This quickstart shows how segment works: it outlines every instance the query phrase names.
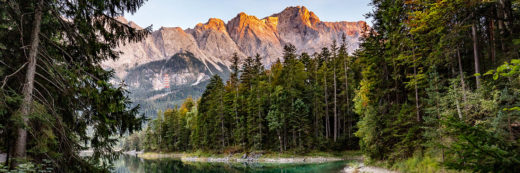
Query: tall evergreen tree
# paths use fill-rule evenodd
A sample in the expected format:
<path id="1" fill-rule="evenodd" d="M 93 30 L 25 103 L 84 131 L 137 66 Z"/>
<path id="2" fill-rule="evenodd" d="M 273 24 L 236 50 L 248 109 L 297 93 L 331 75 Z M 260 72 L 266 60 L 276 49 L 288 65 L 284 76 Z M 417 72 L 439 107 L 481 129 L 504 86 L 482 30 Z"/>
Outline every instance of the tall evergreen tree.
<path id="1" fill-rule="evenodd" d="M 9 51 L 2 51 L 1 62 L 6 67 L 1 90 L 0 98 L 5 118 L 11 119 L 8 131 L 16 131 L 16 135 L 8 135 L 2 140 L 17 139 L 12 143 L 13 159 L 8 160 L 12 168 L 28 159 L 40 162 L 44 159 L 53 160 L 55 172 L 93 171 L 99 168 L 96 164 L 100 162 L 111 162 L 117 154 L 111 149 L 116 142 L 111 136 L 139 129 L 143 119 L 137 116 L 137 108 L 129 108 L 130 102 L 123 87 L 108 82 L 113 73 L 102 69 L 99 62 L 109 59 L 116 59 L 120 53 L 113 50 L 118 44 L 139 40 L 145 36 L 149 29 L 139 31 L 115 20 L 114 17 L 122 15 L 127 12 L 133 13 L 145 2 L 141 1 L 119 1 L 115 2 L 95 1 L 77 1 L 79 2 L 38 0 L 36 1 L 6 1 L 0 8 L 1 22 L 5 27 L 0 28 L 1 44 Z M 91 160 L 77 156 L 78 151 L 86 148 L 85 142 L 95 151 Z M 45 146 L 48 152 L 42 153 L 31 148 Z M 46 119 L 47 123 L 39 123 L 33 115 Z M 36 142 L 48 137 L 49 143 L 36 144 Z M 94 133 L 87 136 L 87 127 L 92 127 Z"/>

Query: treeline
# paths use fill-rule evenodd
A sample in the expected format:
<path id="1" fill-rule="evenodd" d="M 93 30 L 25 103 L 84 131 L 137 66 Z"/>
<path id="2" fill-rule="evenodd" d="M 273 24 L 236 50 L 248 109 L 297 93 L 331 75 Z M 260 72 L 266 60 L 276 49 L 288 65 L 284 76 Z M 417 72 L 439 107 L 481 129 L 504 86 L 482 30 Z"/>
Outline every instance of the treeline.
<path id="1" fill-rule="evenodd" d="M 270 150 L 283 152 L 288 150 L 302 152 L 313 150 L 333 150 L 358 149 L 358 138 L 353 134 L 357 130 L 355 125 L 359 118 L 352 110 L 354 91 L 357 86 L 356 72 L 359 68 L 353 65 L 354 57 L 347 55 L 347 45 L 344 40 L 340 45 L 334 44 L 311 56 L 306 53 L 297 54 L 294 46 L 288 45 L 284 47 L 283 61 L 279 60 L 268 69 L 264 68 L 259 55 L 245 58 L 243 62 L 239 62 L 239 57 L 235 54 L 232 61 L 230 80 L 225 83 L 219 76 L 213 76 L 200 100 L 196 102 L 189 98 L 178 108 L 166 110 L 150 123 L 141 138 L 131 137 L 127 142 L 126 149 L 138 148 L 150 151 L 169 151 L 204 150 L 221 151 L 229 149 L 240 150 Z M 144 139 L 144 143 L 139 144 L 134 141 Z"/>
<path id="2" fill-rule="evenodd" d="M 373 18 L 373 28 L 355 55 L 359 66 L 361 77 L 354 101 L 355 112 L 362 117 L 356 133 L 361 139 L 361 147 L 366 156 L 373 160 L 394 163 L 412 157 L 419 158 L 429 157 L 450 168 L 473 170 L 479 172 L 512 172 L 519 169 L 520 161 L 520 147 L 519 143 L 520 131 L 520 96 L 519 63 L 520 0 L 499 0 L 495 1 L 463 0 L 442 1 L 426 0 L 401 1 L 387 0 L 373 0 L 372 5 L 376 8 L 368 16 Z"/>

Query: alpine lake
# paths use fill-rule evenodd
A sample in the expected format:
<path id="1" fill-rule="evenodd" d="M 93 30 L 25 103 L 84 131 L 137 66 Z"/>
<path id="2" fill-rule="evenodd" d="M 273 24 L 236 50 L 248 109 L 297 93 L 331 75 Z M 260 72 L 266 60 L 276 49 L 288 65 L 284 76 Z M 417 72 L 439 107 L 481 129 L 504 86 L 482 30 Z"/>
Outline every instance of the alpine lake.
<path id="1" fill-rule="evenodd" d="M 244 163 L 236 162 L 223 163 L 207 162 L 184 162 L 179 159 L 166 158 L 149 160 L 130 155 L 123 154 L 114 164 L 114 168 L 113 172 L 118 173 L 147 173 L 151 172 L 172 173 L 232 173 L 240 173 L 244 172 L 259 173 L 313 173 L 317 172 L 322 173 L 333 173 L 342 172 L 344 168 L 348 166 L 351 161 L 339 161 L 320 163 L 270 163 L 242 162 Z"/>

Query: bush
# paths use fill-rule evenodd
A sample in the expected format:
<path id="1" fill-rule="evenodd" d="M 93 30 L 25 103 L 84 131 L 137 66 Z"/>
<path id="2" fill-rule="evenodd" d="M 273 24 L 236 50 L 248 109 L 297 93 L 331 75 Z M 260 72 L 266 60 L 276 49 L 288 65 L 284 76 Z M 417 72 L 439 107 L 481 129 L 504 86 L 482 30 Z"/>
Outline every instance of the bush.
<path id="1" fill-rule="evenodd" d="M 436 160 L 432 158 L 427 156 L 425 157 L 419 157 L 415 156 L 405 160 L 397 162 L 394 164 L 393 168 L 399 170 L 400 172 L 421 173 L 427 173 L 444 172 L 442 165 Z"/>
<path id="2" fill-rule="evenodd" d="M 449 157 L 445 164 L 450 168 L 461 170 L 471 170 L 477 172 L 514 172 L 520 169 L 520 147 L 517 142 L 505 139 L 500 133 L 494 132 L 478 125 L 470 125 L 463 122 L 452 119 L 445 124 L 453 129 L 451 133 L 456 135 L 456 140 L 448 146 L 449 152 L 454 157 Z"/>
<path id="3" fill-rule="evenodd" d="M 27 162 L 19 165 L 15 168 L 11 170 L 6 166 L 2 164 L 0 164 L 0 173 L 49 173 L 54 172 L 52 166 L 52 162 L 49 160 L 44 159 L 42 164 L 35 164 L 31 162 Z"/>

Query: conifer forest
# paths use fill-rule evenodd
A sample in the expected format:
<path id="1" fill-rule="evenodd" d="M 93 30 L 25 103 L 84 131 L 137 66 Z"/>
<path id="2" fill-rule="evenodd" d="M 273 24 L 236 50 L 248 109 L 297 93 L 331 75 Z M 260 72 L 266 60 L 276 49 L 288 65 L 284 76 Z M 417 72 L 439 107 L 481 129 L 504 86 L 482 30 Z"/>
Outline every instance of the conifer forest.
<path id="1" fill-rule="evenodd" d="M 22 170 L 29 164 L 30 169 L 52 172 L 106 172 L 122 151 L 138 151 L 164 153 L 177 153 L 204 152 L 220 154 L 250 152 L 304 154 L 315 152 L 336 152 L 356 150 L 362 153 L 364 162 L 405 172 L 516 172 L 520 167 L 520 0 L 371 0 L 370 5 L 372 10 L 365 15 L 372 24 L 364 28 L 358 49 L 349 53 L 350 45 L 345 35 L 317 52 L 305 52 L 288 43 L 283 46 L 283 52 L 272 65 L 263 64 L 263 55 L 245 56 L 235 53 L 230 59 L 229 76 L 213 75 L 200 97 L 187 97 L 182 104 L 162 110 L 151 118 L 139 113 L 140 107 L 132 103 L 124 84 L 111 82 L 114 72 L 101 66 L 102 61 L 119 58 L 120 53 L 114 49 L 125 42 L 139 42 L 151 32 L 151 28 L 136 29 L 117 21 L 115 17 L 135 12 L 146 2 L 141 0 L 100 1 L 0 0 L 0 153 L 7 153 L 6 163 L 1 163 L 0 172 Z M 420 170 L 423 165 L 435 165 L 436 170 Z M 83 150 L 91 150 L 93 154 L 86 157 L 79 154 Z"/>

